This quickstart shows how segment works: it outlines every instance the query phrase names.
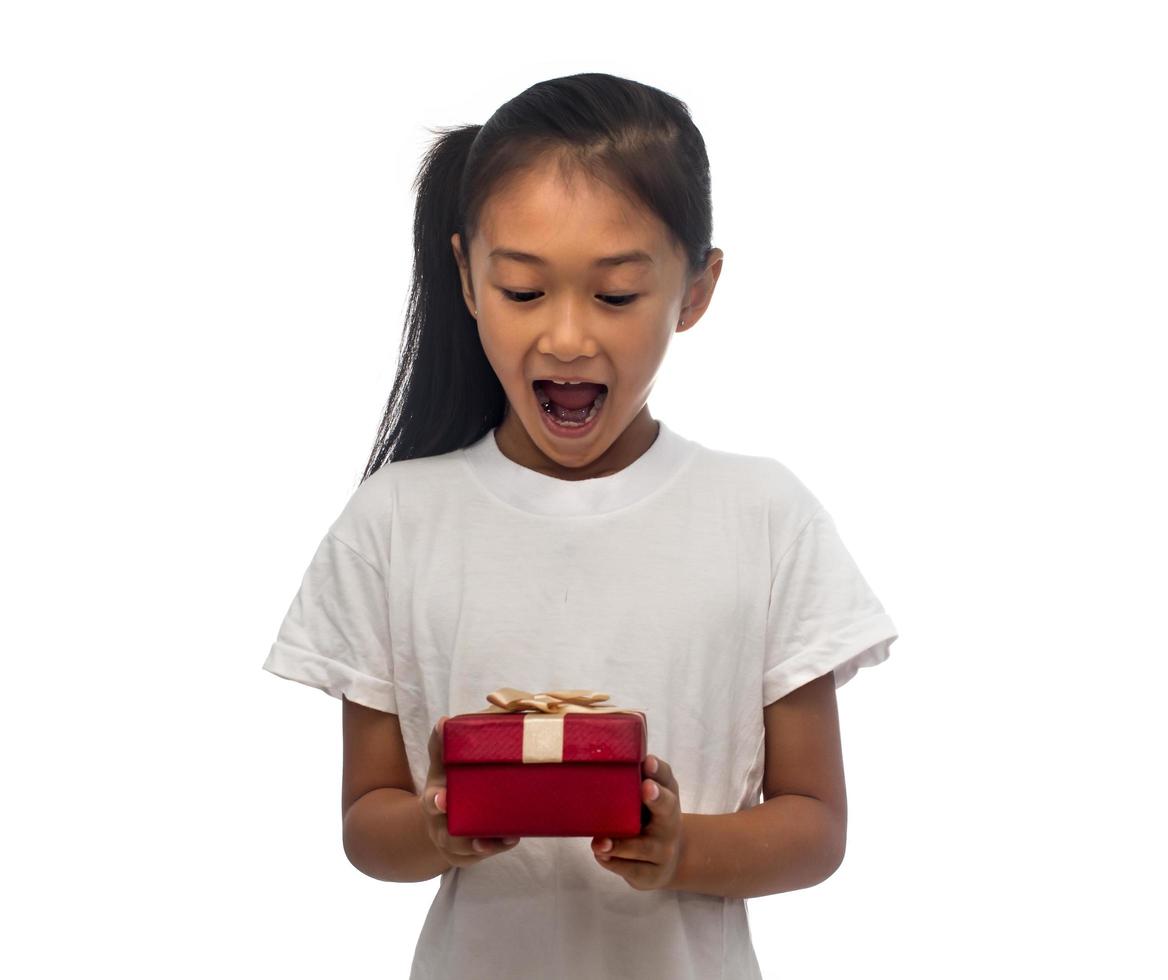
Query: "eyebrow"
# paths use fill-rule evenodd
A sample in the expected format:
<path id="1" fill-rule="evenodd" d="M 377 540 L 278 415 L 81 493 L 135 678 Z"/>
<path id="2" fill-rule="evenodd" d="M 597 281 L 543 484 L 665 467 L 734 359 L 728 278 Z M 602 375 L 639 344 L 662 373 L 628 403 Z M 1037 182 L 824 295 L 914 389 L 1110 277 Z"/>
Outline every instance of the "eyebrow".
<path id="1" fill-rule="evenodd" d="M 653 258 L 643 250 L 633 250 L 618 254 L 599 258 L 594 261 L 594 266 L 603 267 L 615 266 L 628 263 L 642 263 L 653 264 Z M 546 260 L 539 256 L 513 249 L 500 247 L 493 250 L 489 253 L 488 258 L 499 257 L 533 265 L 544 266 L 548 264 Z"/>

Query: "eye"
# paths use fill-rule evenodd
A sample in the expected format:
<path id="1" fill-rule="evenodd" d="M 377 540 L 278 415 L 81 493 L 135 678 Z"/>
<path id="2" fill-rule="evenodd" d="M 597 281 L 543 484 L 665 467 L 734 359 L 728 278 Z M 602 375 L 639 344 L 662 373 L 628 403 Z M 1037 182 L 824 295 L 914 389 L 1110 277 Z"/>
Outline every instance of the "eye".
<path id="1" fill-rule="evenodd" d="M 618 308 L 630 305 L 636 299 L 639 294 L 626 294 L 622 295 L 604 294 L 598 294 L 599 298 L 606 302 L 607 304 Z M 527 303 L 538 297 L 540 293 L 533 291 L 526 292 L 514 291 L 500 288 L 500 290 L 508 300 L 518 303 Z"/>
<path id="2" fill-rule="evenodd" d="M 517 292 L 501 288 L 500 291 L 511 301 L 523 303 L 532 301 L 530 300 L 539 294 L 535 292 Z"/>

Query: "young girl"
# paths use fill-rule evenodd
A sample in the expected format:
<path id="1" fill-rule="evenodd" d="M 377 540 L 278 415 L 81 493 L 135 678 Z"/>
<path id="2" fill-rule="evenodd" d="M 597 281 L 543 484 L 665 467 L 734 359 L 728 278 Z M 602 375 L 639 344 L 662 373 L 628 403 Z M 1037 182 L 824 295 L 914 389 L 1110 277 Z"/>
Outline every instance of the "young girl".
<path id="1" fill-rule="evenodd" d="M 834 873 L 845 851 L 846 804 L 834 691 L 863 668 L 886 660 L 897 629 L 857 568 L 823 506 L 789 469 L 774 459 L 716 451 L 688 439 L 651 415 L 646 402 L 670 341 L 696 324 L 711 301 L 724 256 L 711 246 L 710 175 L 704 143 L 683 102 L 655 88 L 606 74 L 581 74 L 537 83 L 498 109 L 485 124 L 443 131 L 425 158 L 417 183 L 414 280 L 395 385 L 363 480 L 321 542 L 265 663 L 265 669 L 343 699 L 343 836 L 346 855 L 365 874 L 388 881 L 442 880 L 415 948 L 411 978 L 495 978 L 524 973 L 565 978 L 759 978 L 744 899 L 813 885 Z M 536 692 L 589 688 L 647 714 L 649 750 L 641 790 L 651 818 L 639 837 L 613 840 L 535 837 L 517 841 L 464 839 L 448 835 L 439 725 L 451 715 L 485 709 L 488 694 L 506 686 Z"/>

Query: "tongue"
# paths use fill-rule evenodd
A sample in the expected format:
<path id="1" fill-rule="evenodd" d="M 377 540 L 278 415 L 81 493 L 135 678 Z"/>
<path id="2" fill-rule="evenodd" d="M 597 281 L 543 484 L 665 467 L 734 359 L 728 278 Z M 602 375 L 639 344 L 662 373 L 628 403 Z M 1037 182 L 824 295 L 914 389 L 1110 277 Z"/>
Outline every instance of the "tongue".
<path id="1" fill-rule="evenodd" d="M 555 404 L 568 409 L 580 409 L 589 407 L 595 399 L 604 389 L 603 385 L 592 383 L 582 383 L 571 385 L 558 385 L 550 381 L 543 381 L 539 383 L 550 400 Z"/>

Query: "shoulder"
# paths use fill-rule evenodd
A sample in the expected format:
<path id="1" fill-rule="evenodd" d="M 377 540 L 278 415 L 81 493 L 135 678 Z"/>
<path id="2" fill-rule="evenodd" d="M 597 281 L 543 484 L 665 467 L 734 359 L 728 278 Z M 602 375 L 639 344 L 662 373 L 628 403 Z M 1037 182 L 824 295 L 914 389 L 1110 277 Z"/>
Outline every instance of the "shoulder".
<path id="1" fill-rule="evenodd" d="M 371 561 L 388 554 L 390 532 L 395 516 L 404 509 L 409 513 L 437 506 L 442 494 L 462 485 L 458 479 L 462 474 L 461 449 L 443 455 L 387 462 L 361 482 L 351 494 L 339 515 L 329 529 L 330 533 Z"/>
<path id="2" fill-rule="evenodd" d="M 723 491 L 756 503 L 774 515 L 787 514 L 809 519 L 822 508 L 821 502 L 800 477 L 785 463 L 771 456 L 730 452 L 702 446 L 696 462 L 708 480 L 716 481 Z"/>
<path id="3" fill-rule="evenodd" d="M 818 497 L 792 468 L 780 460 L 771 456 L 730 452 L 703 446 L 695 462 L 701 479 L 709 493 L 716 499 L 732 506 L 735 513 L 749 520 L 750 525 L 769 541 L 773 561 L 782 555 L 817 516 L 826 513 Z"/>

